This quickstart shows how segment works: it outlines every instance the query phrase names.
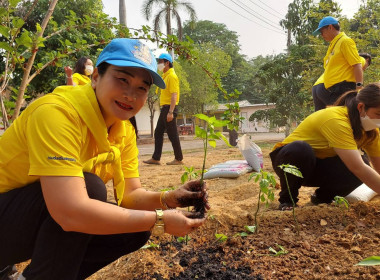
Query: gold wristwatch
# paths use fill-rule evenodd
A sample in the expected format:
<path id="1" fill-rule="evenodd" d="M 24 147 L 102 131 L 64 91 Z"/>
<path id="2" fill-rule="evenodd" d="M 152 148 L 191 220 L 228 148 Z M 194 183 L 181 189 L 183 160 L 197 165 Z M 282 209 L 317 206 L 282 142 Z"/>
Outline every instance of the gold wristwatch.
<path id="1" fill-rule="evenodd" d="M 165 231 L 165 227 L 163 218 L 164 214 L 163 210 L 161 209 L 155 209 L 156 215 L 156 221 L 152 229 L 152 235 L 159 236 L 163 235 Z"/>

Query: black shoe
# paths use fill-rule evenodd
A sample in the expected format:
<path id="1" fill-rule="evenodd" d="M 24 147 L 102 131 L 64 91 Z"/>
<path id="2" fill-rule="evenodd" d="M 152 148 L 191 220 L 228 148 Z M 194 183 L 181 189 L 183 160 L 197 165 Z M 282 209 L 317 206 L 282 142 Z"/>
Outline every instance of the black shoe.
<path id="1" fill-rule="evenodd" d="M 316 205 L 324 203 L 329 204 L 333 201 L 331 200 L 324 200 L 319 198 L 315 192 L 313 195 L 312 194 L 310 199 L 313 204 Z"/>

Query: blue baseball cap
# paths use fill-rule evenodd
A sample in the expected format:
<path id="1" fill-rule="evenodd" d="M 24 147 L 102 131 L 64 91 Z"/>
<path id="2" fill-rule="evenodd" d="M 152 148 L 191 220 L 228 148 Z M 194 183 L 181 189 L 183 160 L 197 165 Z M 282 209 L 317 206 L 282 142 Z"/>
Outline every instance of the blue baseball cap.
<path id="1" fill-rule="evenodd" d="M 162 53 L 159 57 L 158 59 L 163 59 L 167 60 L 171 63 L 173 63 L 173 60 L 170 54 L 166 53 Z"/>
<path id="2" fill-rule="evenodd" d="M 134 39 L 122 38 L 118 38 L 112 40 L 103 50 L 100 54 L 98 58 L 96 63 L 96 67 L 102 63 L 105 62 L 115 66 L 126 67 L 133 67 L 146 69 L 151 75 L 153 80 L 154 84 L 163 89 L 167 88 L 166 87 L 165 83 L 161 77 L 157 72 L 157 63 L 155 57 L 148 47 L 142 43 L 138 40 Z"/>
<path id="3" fill-rule="evenodd" d="M 331 24 L 337 24 L 339 23 L 338 20 L 331 16 L 328 16 L 324 18 L 319 22 L 318 28 L 312 33 L 315 36 L 320 34 L 320 29 Z"/>

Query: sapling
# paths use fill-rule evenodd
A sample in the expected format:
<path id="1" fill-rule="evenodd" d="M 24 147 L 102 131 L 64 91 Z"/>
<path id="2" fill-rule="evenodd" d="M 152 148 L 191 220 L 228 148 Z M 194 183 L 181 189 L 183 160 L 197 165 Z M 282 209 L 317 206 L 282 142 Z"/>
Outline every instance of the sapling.
<path id="1" fill-rule="evenodd" d="M 334 199 L 334 204 L 341 209 L 342 219 L 341 221 L 344 226 L 346 225 L 345 215 L 344 211 L 349 208 L 349 202 L 343 197 L 339 196 L 335 196 Z"/>
<path id="2" fill-rule="evenodd" d="M 295 209 L 296 205 L 292 196 L 289 185 L 287 177 L 286 173 L 287 174 L 288 173 L 298 177 L 303 178 L 302 174 L 297 167 L 289 164 L 283 164 L 279 166 L 284 172 L 285 179 L 289 195 L 291 199 L 292 203 L 292 208 L 293 218 L 295 222 L 296 226 L 297 234 L 299 234 L 299 227 L 297 219 L 296 220 Z"/>
<path id="3" fill-rule="evenodd" d="M 278 256 L 288 254 L 288 251 L 282 246 L 278 244 L 275 245 L 277 246 L 279 250 L 275 250 L 274 248 L 270 247 L 269 246 L 269 250 L 273 255 L 274 256 Z"/>
<path id="4" fill-rule="evenodd" d="M 189 167 L 184 166 L 185 170 L 185 171 L 181 177 L 181 181 L 183 185 L 186 181 L 189 181 L 193 179 L 196 179 L 199 175 L 197 171 L 195 171 L 193 166 Z M 191 238 L 187 235 L 184 237 L 180 237 L 176 240 L 179 242 L 185 241 L 186 246 Z M 190 211 L 189 207 L 188 206 L 188 211 Z M 178 240 L 180 239 L 181 241 Z"/>
<path id="5" fill-rule="evenodd" d="M 256 184 L 260 179 L 259 186 L 259 190 L 258 199 L 254 220 L 253 232 L 257 232 L 258 230 L 258 223 L 257 218 L 259 211 L 261 202 L 265 202 L 265 206 L 268 207 L 270 202 L 274 201 L 274 189 L 276 185 L 276 181 L 274 175 L 273 175 L 269 172 L 263 171 L 261 168 L 260 172 L 258 172 L 254 173 L 249 176 L 248 180 L 249 182 L 252 178 L 256 178 L 255 179 Z"/>
<path id="6" fill-rule="evenodd" d="M 195 125 L 195 136 L 203 140 L 204 152 L 203 162 L 201 172 L 201 177 L 200 182 L 203 187 L 203 180 L 207 155 L 208 145 L 209 145 L 215 148 L 216 146 L 216 140 L 219 139 L 223 140 L 228 146 L 230 146 L 225 136 L 220 132 L 214 129 L 218 127 L 222 127 L 226 126 L 229 122 L 228 120 L 216 120 L 215 116 L 209 117 L 203 114 L 196 114 L 195 117 L 205 122 L 205 129 Z M 194 206 L 194 210 L 196 213 L 200 213 L 199 217 L 204 217 L 205 211 L 205 206 L 203 200 L 198 202 Z"/>

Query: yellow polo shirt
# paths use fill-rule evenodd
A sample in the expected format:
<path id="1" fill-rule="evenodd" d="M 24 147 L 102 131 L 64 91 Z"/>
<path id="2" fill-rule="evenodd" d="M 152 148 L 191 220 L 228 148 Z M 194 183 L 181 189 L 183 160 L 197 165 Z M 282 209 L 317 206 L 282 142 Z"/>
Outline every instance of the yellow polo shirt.
<path id="1" fill-rule="evenodd" d="M 314 84 L 313 86 L 315 86 L 319 84 L 324 83 L 324 73 L 323 73 Z M 359 56 L 361 61 L 362 67 L 364 67 L 366 63 L 366 61 L 364 57 L 360 56 Z"/>
<path id="2" fill-rule="evenodd" d="M 350 38 L 343 32 L 341 32 L 331 41 L 325 57 L 324 58 L 324 82 L 326 89 L 336 84 L 344 81 L 351 82 L 356 82 L 353 69 L 354 65 L 361 63 L 360 57 L 357 50 L 355 42 Z"/>
<path id="3" fill-rule="evenodd" d="M 84 85 L 91 82 L 91 80 L 88 76 L 77 73 L 74 73 L 72 78 L 73 82 L 77 85 Z"/>
<path id="4" fill-rule="evenodd" d="M 116 172 L 115 165 L 109 160 L 91 167 L 91 159 L 99 157 L 101 153 L 107 154 L 111 149 L 120 154 L 121 162 L 121 171 L 125 179 L 139 177 L 138 168 L 138 152 L 134 128 L 129 121 L 119 121 L 108 132 L 95 95 L 90 83 L 80 87 L 64 86 L 56 88 L 52 93 L 38 99 L 28 106 L 6 131 L 0 139 L 0 194 L 15 188 L 19 188 L 39 180 L 40 176 L 74 176 L 83 177 L 83 171 L 95 173 L 105 182 L 115 177 Z M 123 188 L 118 195 L 122 199 Z"/>
<path id="5" fill-rule="evenodd" d="M 160 106 L 166 105 L 170 105 L 171 103 L 171 99 L 172 93 L 177 93 L 177 98 L 176 105 L 178 105 L 180 96 L 179 80 L 174 70 L 174 68 L 170 68 L 167 72 L 164 73 L 162 77 L 166 85 L 166 89 L 161 89 L 160 98 Z"/>
<path id="6" fill-rule="evenodd" d="M 369 156 L 376 157 L 380 157 L 380 142 L 378 132 L 376 139 L 369 143 L 366 137 L 359 142 L 354 139 L 353 132 L 348 116 L 347 107 L 343 106 L 333 106 L 313 113 L 304 120 L 301 123 L 290 135 L 281 142 L 276 144 L 273 150 L 277 148 L 296 141 L 303 141 L 307 143 L 312 147 L 317 158 L 322 158 L 333 157 L 337 155 L 333 148 L 352 150 L 363 148 Z"/>

